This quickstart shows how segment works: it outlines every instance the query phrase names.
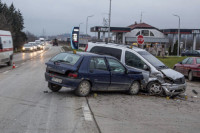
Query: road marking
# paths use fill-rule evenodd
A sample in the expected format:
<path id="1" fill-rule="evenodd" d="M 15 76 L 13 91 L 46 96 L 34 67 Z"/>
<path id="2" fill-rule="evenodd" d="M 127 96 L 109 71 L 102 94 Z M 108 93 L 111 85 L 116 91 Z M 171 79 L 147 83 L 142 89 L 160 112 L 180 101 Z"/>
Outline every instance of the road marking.
<path id="1" fill-rule="evenodd" d="M 24 63 L 20 64 L 22 65 L 26 64 Z"/>
<path id="2" fill-rule="evenodd" d="M 3 74 L 5 74 L 9 72 L 10 71 L 7 71 L 3 72 Z"/>
<path id="3" fill-rule="evenodd" d="M 89 108 L 87 104 L 85 103 L 83 103 L 82 108 L 84 117 L 86 121 L 92 121 L 93 120 L 90 109 Z"/>

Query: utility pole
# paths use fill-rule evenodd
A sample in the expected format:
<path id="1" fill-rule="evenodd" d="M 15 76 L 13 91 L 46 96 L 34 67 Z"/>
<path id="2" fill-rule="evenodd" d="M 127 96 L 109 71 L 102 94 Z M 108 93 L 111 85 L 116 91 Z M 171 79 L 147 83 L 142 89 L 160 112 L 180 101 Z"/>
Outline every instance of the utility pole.
<path id="1" fill-rule="evenodd" d="M 181 16 L 177 15 L 174 14 L 175 17 L 178 17 L 179 20 L 178 25 L 178 45 L 177 52 L 177 56 L 179 56 L 180 42 L 180 17 Z"/>
<path id="2" fill-rule="evenodd" d="M 140 24 L 141 23 L 142 23 L 143 12 L 141 12 Z"/>
<path id="3" fill-rule="evenodd" d="M 109 23 L 108 36 L 108 42 L 110 42 L 110 31 L 111 19 L 111 0 L 110 0 L 109 13 Z"/>
<path id="4" fill-rule="evenodd" d="M 91 16 L 87 16 L 86 23 L 86 35 L 87 35 L 88 23 L 88 19 L 89 17 L 93 17 L 95 15 L 89 15 Z"/>

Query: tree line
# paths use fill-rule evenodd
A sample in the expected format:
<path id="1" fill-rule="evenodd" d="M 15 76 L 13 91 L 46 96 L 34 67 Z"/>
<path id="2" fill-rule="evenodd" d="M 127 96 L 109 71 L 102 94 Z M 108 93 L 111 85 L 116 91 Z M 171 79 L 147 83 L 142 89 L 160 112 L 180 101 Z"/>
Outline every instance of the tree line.
<path id="1" fill-rule="evenodd" d="M 0 30 L 4 30 L 11 31 L 13 39 L 13 42 L 14 48 L 21 48 L 25 42 L 26 42 L 27 38 L 26 34 L 22 31 L 24 28 L 24 20 L 22 15 L 19 9 L 18 10 L 15 8 L 13 2 L 9 7 L 6 3 L 2 3 L 2 1 L 0 0 Z"/>

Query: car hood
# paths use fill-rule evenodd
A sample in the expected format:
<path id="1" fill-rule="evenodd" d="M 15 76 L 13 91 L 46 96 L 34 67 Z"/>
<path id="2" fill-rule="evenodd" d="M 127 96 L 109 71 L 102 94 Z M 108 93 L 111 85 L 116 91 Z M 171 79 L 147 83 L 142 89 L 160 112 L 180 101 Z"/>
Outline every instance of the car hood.
<path id="1" fill-rule="evenodd" d="M 183 76 L 184 75 L 172 69 L 162 69 L 164 70 L 160 70 L 164 75 L 174 80 L 179 79 L 177 78 L 182 78 Z"/>

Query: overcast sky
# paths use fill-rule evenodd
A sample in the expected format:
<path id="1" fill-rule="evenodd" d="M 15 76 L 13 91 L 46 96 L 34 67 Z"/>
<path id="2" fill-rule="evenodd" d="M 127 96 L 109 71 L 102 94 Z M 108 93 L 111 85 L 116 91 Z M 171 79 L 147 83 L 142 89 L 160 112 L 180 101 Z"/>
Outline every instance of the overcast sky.
<path id="1" fill-rule="evenodd" d="M 42 35 L 44 28 L 47 35 L 55 35 L 65 33 L 70 33 L 73 26 L 78 26 L 81 22 L 81 29 L 85 34 L 86 28 L 85 29 L 86 20 L 87 16 L 92 15 L 95 16 L 89 19 L 88 27 L 95 26 L 102 26 L 104 17 L 107 18 L 109 9 L 109 0 L 2 0 L 2 2 L 6 2 L 9 6 L 13 2 L 16 8 L 20 10 L 24 17 L 25 27 L 25 31 L 27 30 L 37 35 Z M 143 22 L 144 22 L 153 26 L 160 29 L 165 28 L 178 28 L 178 18 L 173 16 L 172 14 L 178 14 L 181 18 L 181 28 L 196 28 L 200 29 L 200 0 L 112 0 L 112 5 L 111 26 L 124 27 L 132 24 L 136 21 L 139 22 L 140 20 L 141 12 L 143 12 Z"/>

